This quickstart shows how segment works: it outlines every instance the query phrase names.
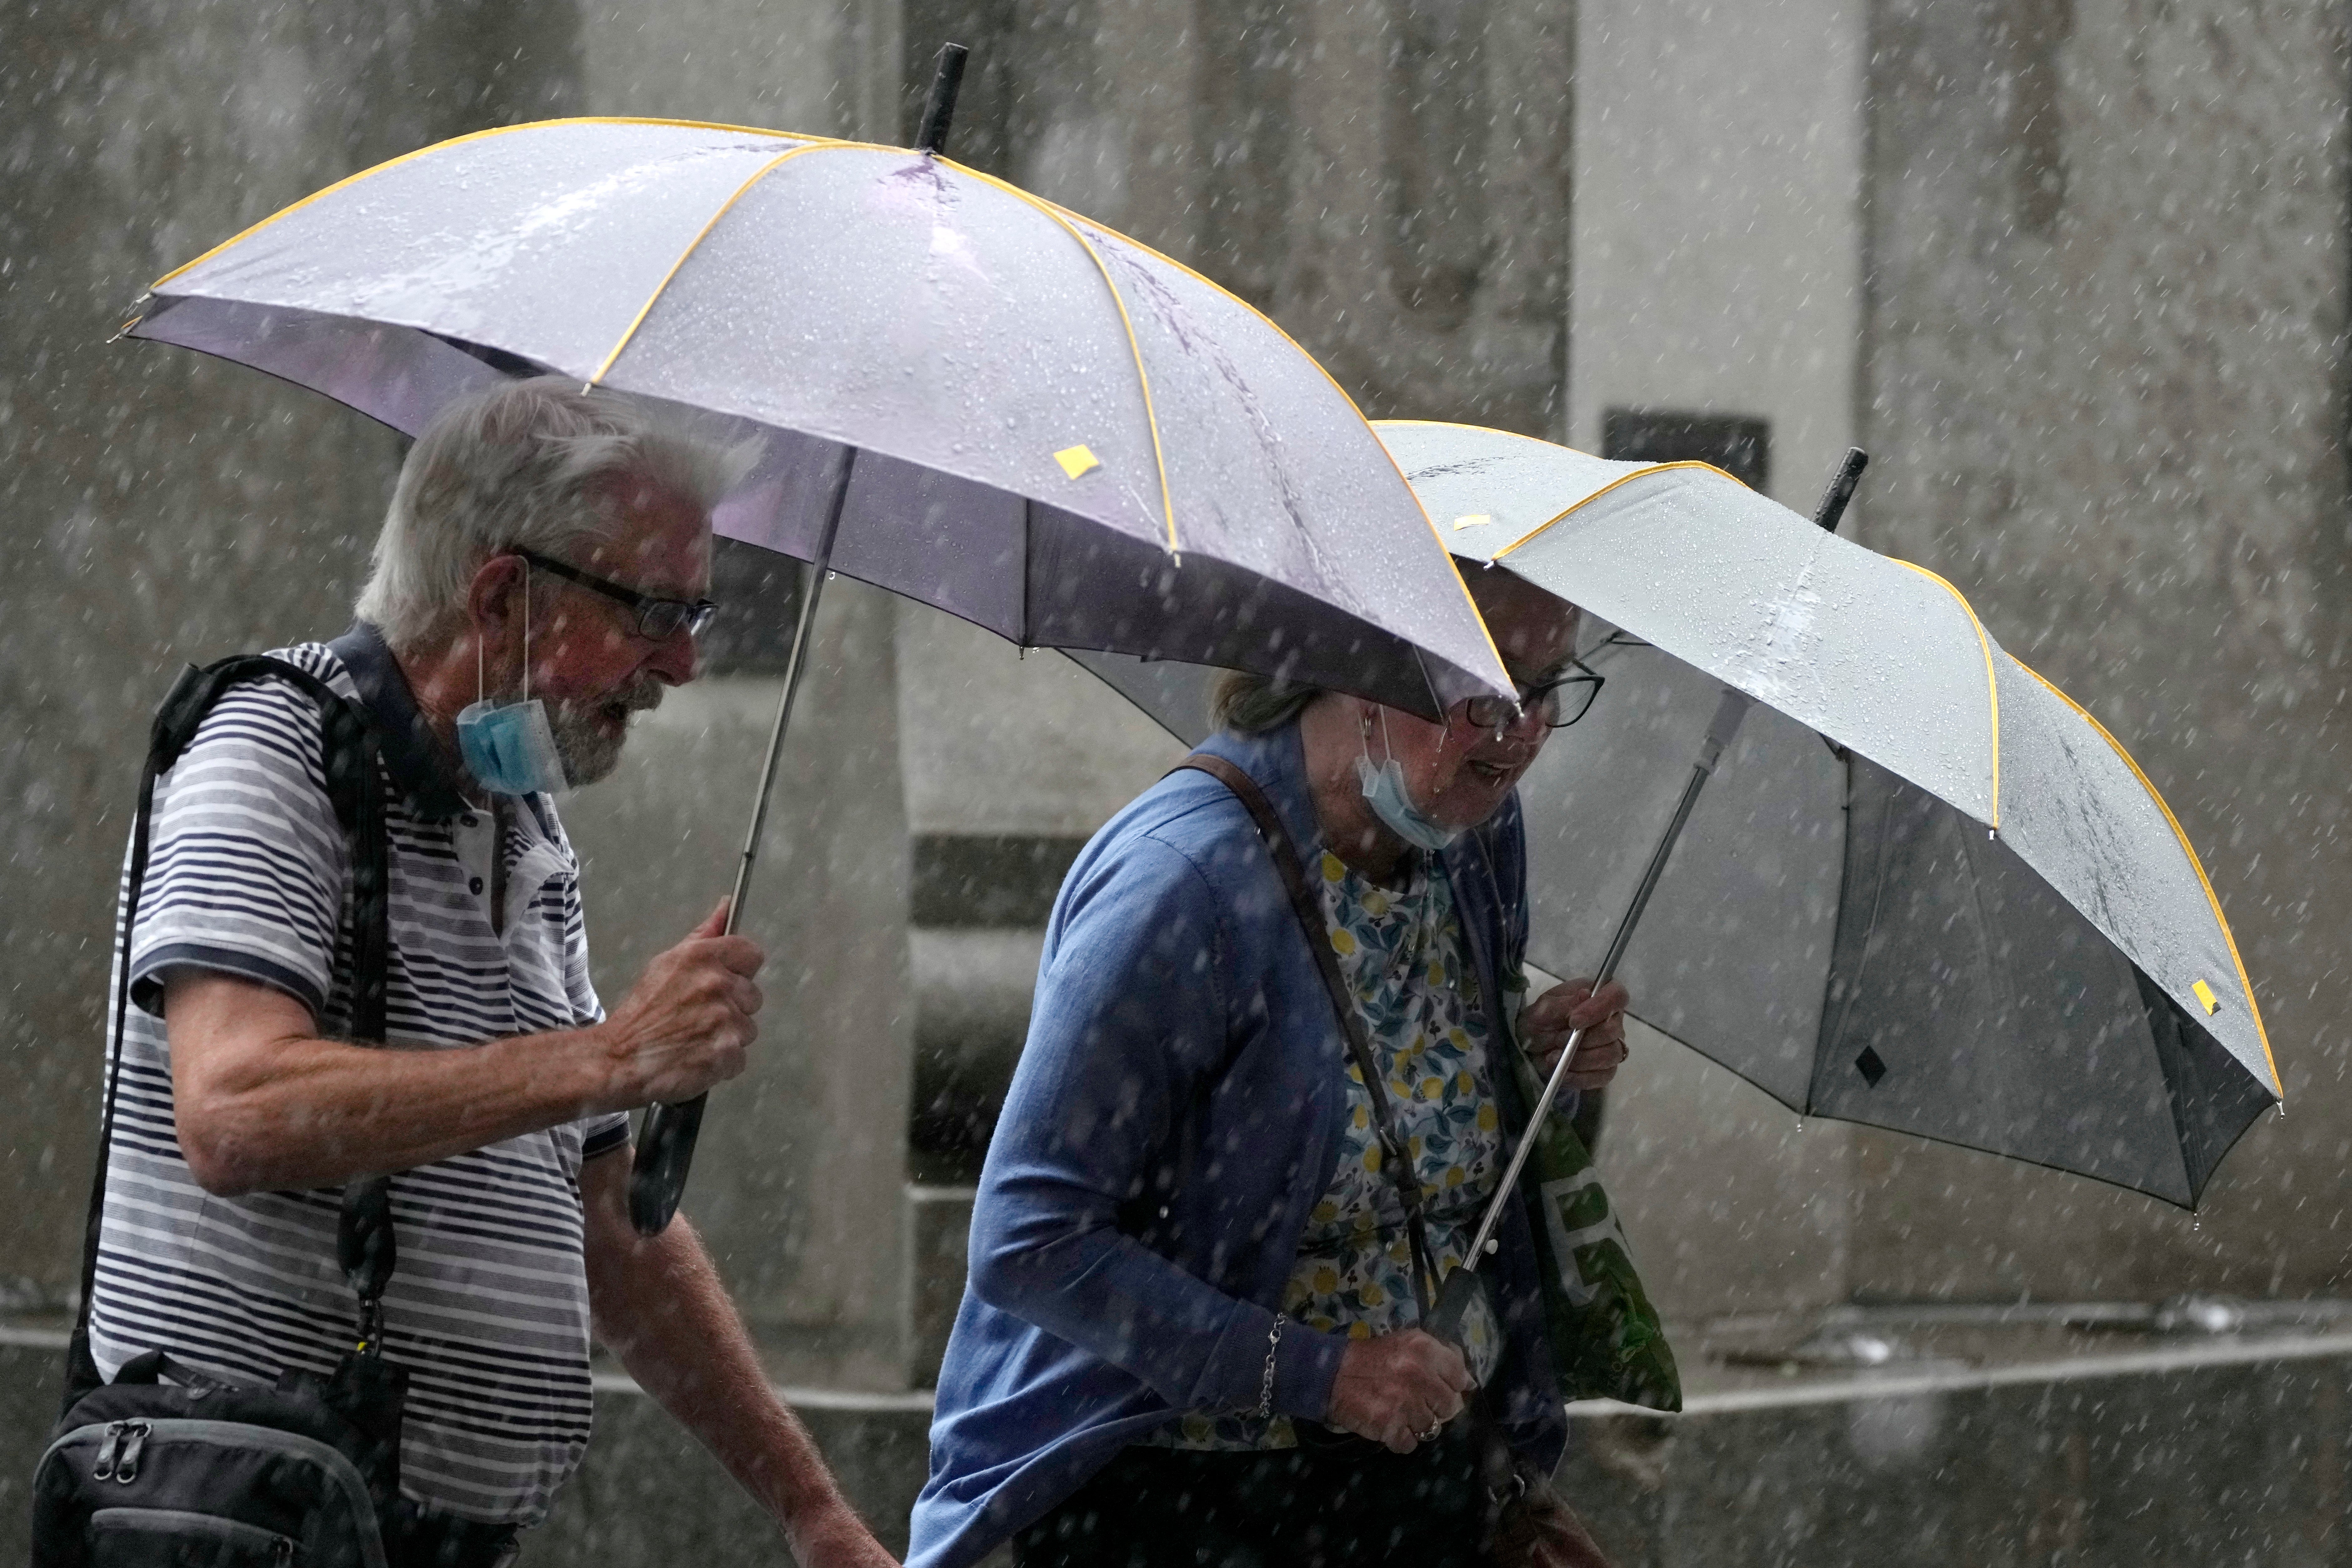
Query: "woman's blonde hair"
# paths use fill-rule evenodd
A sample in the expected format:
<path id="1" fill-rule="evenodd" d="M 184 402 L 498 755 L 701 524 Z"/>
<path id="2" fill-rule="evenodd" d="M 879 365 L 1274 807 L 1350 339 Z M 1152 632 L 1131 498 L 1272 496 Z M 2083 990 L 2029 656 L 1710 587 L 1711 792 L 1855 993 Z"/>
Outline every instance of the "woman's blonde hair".
<path id="1" fill-rule="evenodd" d="M 1245 735 L 1267 733 L 1289 725 L 1325 689 L 1310 684 L 1282 680 L 1248 671 L 1227 670 L 1219 677 L 1213 689 L 1210 719 L 1215 727 Z"/>

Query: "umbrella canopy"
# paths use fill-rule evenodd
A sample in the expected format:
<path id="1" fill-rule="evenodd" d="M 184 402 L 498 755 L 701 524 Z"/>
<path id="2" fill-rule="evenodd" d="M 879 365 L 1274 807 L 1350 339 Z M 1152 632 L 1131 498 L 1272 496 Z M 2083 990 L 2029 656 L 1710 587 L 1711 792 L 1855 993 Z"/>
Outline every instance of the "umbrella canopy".
<path id="1" fill-rule="evenodd" d="M 1061 208 L 938 156 L 963 56 L 943 49 L 921 151 L 672 121 L 566 120 L 477 133 L 401 157 L 302 200 L 157 282 L 124 332 L 216 354 L 312 387 L 414 435 L 451 398 L 505 376 L 557 373 L 723 419 L 763 447 L 751 481 L 713 516 L 719 533 L 813 563 L 728 920 L 739 922 L 824 579 L 841 571 L 982 624 L 1017 642 L 1230 665 L 1341 687 L 1434 716 L 1458 693 L 1511 690 L 1498 655 L 1421 506 L 1353 405 L 1323 370 L 1259 313 L 1182 267 Z M 685 1180 L 703 1108 L 700 1099 L 648 1112 L 631 1185 L 632 1218 L 648 1235 L 668 1224 Z"/>
<path id="2" fill-rule="evenodd" d="M 1509 571 L 1586 609 L 1588 660 L 1609 682 L 1589 718 L 1549 746 L 1523 783 L 1534 902 L 1530 958 L 1562 974 L 1597 963 L 1685 784 L 1692 756 L 1727 684 L 1757 700 L 1695 812 L 1621 969 L 1642 1017 L 1801 1111 L 1883 1126 L 2061 1168 L 2191 1206 L 2229 1146 L 2280 1094 L 2258 1006 L 2210 882 L 2168 807 L 2117 742 L 2084 710 L 1997 646 L 1958 591 L 1933 574 L 1841 540 L 1706 465 L 1614 463 L 1525 437 L 1465 426 L 1398 422 L 1377 426 L 1456 554 Z M 1202 679 L 1099 658 L 1089 663 L 1183 734 L 1205 728 Z"/>
<path id="3" fill-rule="evenodd" d="M 451 397 L 503 375 L 553 372 L 729 418 L 767 444 L 751 484 L 714 519 L 721 534 L 809 560 L 819 555 L 845 453 L 856 454 L 829 564 L 1032 645 L 1094 648 L 1291 673 L 1433 714 L 1453 692 L 1509 689 L 1498 658 L 1419 505 L 1352 405 L 1315 362 L 1256 311 L 1188 269 L 1077 216 L 929 153 L 731 127 L 653 121 L 577 120 L 483 132 L 398 158 L 300 201 L 155 283 L 129 335 L 215 353 L 320 391 L 413 435 Z"/>

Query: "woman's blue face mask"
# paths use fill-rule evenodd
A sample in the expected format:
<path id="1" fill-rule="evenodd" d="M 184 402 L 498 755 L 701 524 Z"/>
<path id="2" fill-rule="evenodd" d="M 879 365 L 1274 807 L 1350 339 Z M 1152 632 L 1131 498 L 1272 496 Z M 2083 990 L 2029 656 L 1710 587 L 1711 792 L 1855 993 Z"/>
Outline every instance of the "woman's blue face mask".
<path id="1" fill-rule="evenodd" d="M 1368 730 L 1363 738 L 1364 750 L 1356 765 L 1361 794 L 1381 822 L 1410 845 L 1427 852 L 1436 853 L 1451 845 L 1464 830 L 1458 827 L 1447 827 L 1434 821 L 1412 802 L 1401 764 L 1391 752 L 1383 712 L 1381 721 L 1384 747 L 1391 754 L 1377 766 L 1369 756 Z"/>
<path id="2" fill-rule="evenodd" d="M 488 700 L 484 690 L 483 653 L 478 637 L 478 700 L 458 713 L 456 726 L 460 754 L 467 770 L 485 789 L 509 795 L 562 792 L 569 782 L 542 701 L 529 696 L 530 661 L 530 565 L 525 561 L 522 590 L 524 622 L 523 698 L 504 705 Z"/>

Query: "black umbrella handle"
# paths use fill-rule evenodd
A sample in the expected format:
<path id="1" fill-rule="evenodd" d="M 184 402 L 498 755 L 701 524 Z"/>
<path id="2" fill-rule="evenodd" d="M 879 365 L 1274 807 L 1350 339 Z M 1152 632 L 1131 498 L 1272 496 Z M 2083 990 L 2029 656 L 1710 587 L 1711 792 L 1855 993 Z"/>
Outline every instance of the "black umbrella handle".
<path id="1" fill-rule="evenodd" d="M 813 639 L 817 609 L 855 469 L 857 448 L 843 447 L 817 550 L 809 566 L 780 700 L 724 927 L 725 935 L 740 930 L 751 878 L 758 855 L 785 736 Z M 629 1188 L 630 1220 L 639 1234 L 649 1237 L 666 1229 L 675 1214 L 688 1173 L 708 1095 L 687 1101 L 649 1105 L 638 1137 Z"/>
<path id="2" fill-rule="evenodd" d="M 688 1174 L 708 1099 L 707 1093 L 686 1101 L 651 1104 L 647 1109 L 636 1147 L 627 1198 L 633 1227 L 642 1236 L 660 1235 L 673 1219 Z"/>

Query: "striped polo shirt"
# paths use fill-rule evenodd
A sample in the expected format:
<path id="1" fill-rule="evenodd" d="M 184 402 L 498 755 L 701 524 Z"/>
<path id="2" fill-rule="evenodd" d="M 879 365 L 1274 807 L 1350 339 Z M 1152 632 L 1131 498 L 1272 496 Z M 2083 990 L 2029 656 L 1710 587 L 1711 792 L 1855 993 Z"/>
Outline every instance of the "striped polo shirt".
<path id="1" fill-rule="evenodd" d="M 267 1382 L 290 1367 L 326 1374 L 352 1343 L 357 1303 L 335 1260 L 341 1188 L 216 1197 L 195 1184 L 177 1141 L 162 995 L 165 973 L 182 967 L 225 973 L 276 988 L 304 1004 L 328 1038 L 350 1034 L 352 984 L 349 846 L 325 791 L 320 709 L 289 681 L 266 679 L 231 687 L 155 792 L 151 857 L 129 956 L 131 983 L 90 1326 L 94 1355 L 110 1378 L 132 1355 L 154 1348 L 218 1375 Z M 590 1431 L 589 1319 L 579 1177 L 583 1160 L 624 1146 L 627 1119 L 612 1113 L 520 1136 L 392 1177 L 398 1266 L 384 1300 L 384 1353 L 411 1373 L 401 1463 L 404 1490 L 471 1520 L 535 1524 L 582 1456 Z M 364 624 L 331 644 L 307 644 L 277 652 L 373 710 L 384 744 L 390 880 L 387 1034 L 393 1048 L 459 1048 L 503 1037 L 577 1027 L 603 1016 L 591 984 L 575 858 L 546 798 L 509 800 L 504 814 L 473 810 L 457 792 L 382 637 Z M 493 926 L 489 898 L 504 883 L 504 931 Z"/>

